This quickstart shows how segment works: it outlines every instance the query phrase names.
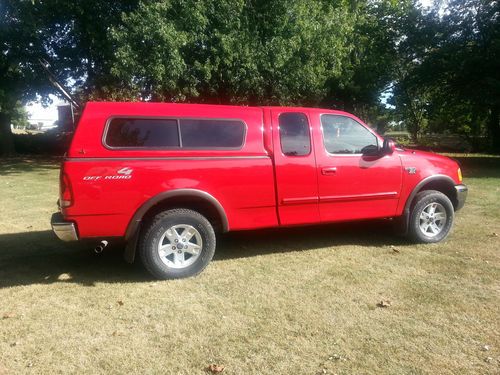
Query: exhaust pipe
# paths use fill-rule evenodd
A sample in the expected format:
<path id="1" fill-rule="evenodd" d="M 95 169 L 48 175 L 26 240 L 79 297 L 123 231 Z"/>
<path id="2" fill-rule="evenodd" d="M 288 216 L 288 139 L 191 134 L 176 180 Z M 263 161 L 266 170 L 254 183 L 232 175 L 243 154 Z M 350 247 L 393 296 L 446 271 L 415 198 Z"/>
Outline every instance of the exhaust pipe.
<path id="1" fill-rule="evenodd" d="M 107 247 L 108 243 L 109 242 L 104 240 L 96 247 L 95 247 L 94 251 L 97 255 L 98 254 L 102 253 L 105 248 Z"/>

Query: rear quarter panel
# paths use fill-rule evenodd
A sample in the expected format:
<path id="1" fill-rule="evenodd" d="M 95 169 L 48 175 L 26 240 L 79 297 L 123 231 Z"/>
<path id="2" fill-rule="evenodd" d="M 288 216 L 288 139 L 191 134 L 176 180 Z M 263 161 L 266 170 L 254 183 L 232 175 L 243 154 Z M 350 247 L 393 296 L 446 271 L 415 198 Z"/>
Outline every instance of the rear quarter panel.
<path id="1" fill-rule="evenodd" d="M 87 103 L 64 165 L 63 170 L 70 178 L 74 196 L 74 205 L 62 211 L 67 219 L 76 222 L 80 237 L 124 236 L 128 225 L 135 212 L 149 199 L 160 193 L 176 189 L 196 189 L 209 193 L 221 203 L 226 213 L 231 230 L 265 227 L 277 225 L 273 171 L 271 159 L 263 144 L 264 127 L 262 110 L 258 108 L 244 108 L 224 106 L 137 103 Z M 110 150 L 103 146 L 102 137 L 107 119 L 112 116 L 136 116 L 140 115 L 174 117 L 230 118 L 243 120 L 247 126 L 246 142 L 241 150 Z M 128 175 L 116 173 L 124 167 L 131 171 Z"/>

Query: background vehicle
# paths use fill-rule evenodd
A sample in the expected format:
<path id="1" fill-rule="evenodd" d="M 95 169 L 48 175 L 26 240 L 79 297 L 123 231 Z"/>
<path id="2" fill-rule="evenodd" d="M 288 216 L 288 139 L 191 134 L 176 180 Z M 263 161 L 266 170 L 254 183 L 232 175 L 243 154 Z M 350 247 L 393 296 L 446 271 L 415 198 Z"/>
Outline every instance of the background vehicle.
<path id="1" fill-rule="evenodd" d="M 467 192 L 457 162 L 439 155 L 397 148 L 392 141 L 383 139 L 354 116 L 345 112 L 311 108 L 221 106 L 186 104 L 90 102 L 86 105 L 67 155 L 61 167 L 60 213 L 53 216 L 52 223 L 55 233 L 63 240 L 122 237 L 127 240 L 126 258 L 132 262 L 137 251 L 146 268 L 157 278 L 176 278 L 195 275 L 204 269 L 214 255 L 217 232 L 379 218 L 397 218 L 410 237 L 419 242 L 439 242 L 447 236 L 452 226 L 455 211 L 463 206 Z"/>

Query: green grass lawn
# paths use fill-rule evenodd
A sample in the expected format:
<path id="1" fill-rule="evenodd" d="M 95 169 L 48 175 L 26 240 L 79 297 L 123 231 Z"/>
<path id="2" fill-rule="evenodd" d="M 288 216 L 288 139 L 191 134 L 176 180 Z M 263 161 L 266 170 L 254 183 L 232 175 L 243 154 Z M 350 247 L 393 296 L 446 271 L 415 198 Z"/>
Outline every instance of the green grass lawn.
<path id="1" fill-rule="evenodd" d="M 463 165 L 465 181 L 470 187 L 468 202 L 457 216 L 454 230 L 446 242 L 432 245 L 415 245 L 393 235 L 385 222 L 362 223 L 230 234 L 220 238 L 215 259 L 201 275 L 195 278 L 173 281 L 154 281 L 137 265 L 126 264 L 121 257 L 122 248 L 116 244 L 100 255 L 92 254 L 92 244 L 59 242 L 51 232 L 49 222 L 58 194 L 58 167 L 56 161 L 20 159 L 0 162 L 0 374 L 102 373 L 203 374 L 211 363 L 225 365 L 224 374 L 500 374 L 500 157 L 456 156 Z M 383 300 L 391 301 L 389 307 L 376 307 Z"/>

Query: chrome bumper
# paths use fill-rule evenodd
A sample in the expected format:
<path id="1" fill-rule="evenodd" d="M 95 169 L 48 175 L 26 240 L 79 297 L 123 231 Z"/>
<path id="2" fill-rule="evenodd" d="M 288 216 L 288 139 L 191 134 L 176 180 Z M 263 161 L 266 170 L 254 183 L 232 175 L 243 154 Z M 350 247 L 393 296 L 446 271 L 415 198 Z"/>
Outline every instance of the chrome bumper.
<path id="1" fill-rule="evenodd" d="M 78 236 L 76 230 L 75 224 L 71 222 L 64 221 L 63 216 L 59 213 L 55 213 L 52 215 L 51 222 L 52 230 L 60 240 L 65 241 L 74 241 L 78 240 Z"/>
<path id="2" fill-rule="evenodd" d="M 455 211 L 456 211 L 460 210 L 464 205 L 466 200 L 468 189 L 466 185 L 461 184 L 459 185 L 455 185 L 456 192 L 457 202 L 455 209 Z"/>

